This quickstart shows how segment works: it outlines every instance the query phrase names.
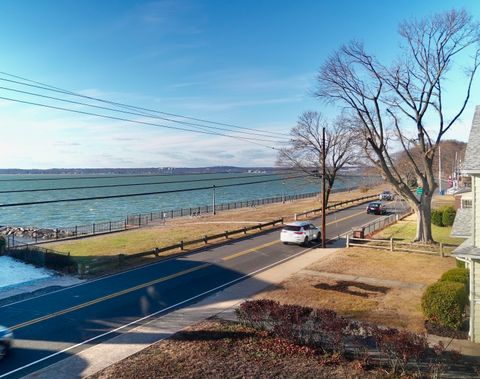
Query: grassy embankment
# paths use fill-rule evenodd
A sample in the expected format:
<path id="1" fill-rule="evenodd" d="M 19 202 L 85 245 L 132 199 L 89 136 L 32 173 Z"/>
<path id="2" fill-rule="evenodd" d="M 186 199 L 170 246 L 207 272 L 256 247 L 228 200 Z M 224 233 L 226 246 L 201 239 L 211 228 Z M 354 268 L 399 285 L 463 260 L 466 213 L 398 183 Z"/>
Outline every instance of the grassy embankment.
<path id="1" fill-rule="evenodd" d="M 293 219 L 293 214 L 320 207 L 319 200 L 313 198 L 294 201 L 283 204 L 271 204 L 255 208 L 247 208 L 221 212 L 215 216 L 211 215 L 173 220 L 165 224 L 155 223 L 147 227 L 123 232 L 68 241 L 61 241 L 44 245 L 44 247 L 64 252 L 69 252 L 76 260 L 87 264 L 93 260 L 97 260 L 103 257 L 114 256 L 121 254 L 131 254 L 171 245 L 183 240 L 191 240 L 199 238 L 207 234 L 214 234 L 264 222 L 268 222 L 282 217 L 287 221 Z M 380 192 L 384 187 L 371 188 L 368 192 L 357 190 L 348 192 L 333 194 L 332 201 L 342 201 L 353 198 L 360 197 Z M 165 253 L 166 255 L 178 252 L 173 251 Z"/>
<path id="2" fill-rule="evenodd" d="M 403 241 L 408 242 L 412 241 L 415 237 L 416 231 L 416 223 L 417 219 L 414 213 L 404 219 L 389 227 L 375 234 L 375 238 L 392 238 Z M 453 227 L 440 227 L 432 224 L 432 232 L 434 240 L 439 243 L 449 244 L 459 246 L 465 239 L 451 237 L 450 234 Z M 432 202 L 432 208 L 436 209 L 445 206 L 454 206 L 454 200 L 453 196 L 436 196 Z"/>

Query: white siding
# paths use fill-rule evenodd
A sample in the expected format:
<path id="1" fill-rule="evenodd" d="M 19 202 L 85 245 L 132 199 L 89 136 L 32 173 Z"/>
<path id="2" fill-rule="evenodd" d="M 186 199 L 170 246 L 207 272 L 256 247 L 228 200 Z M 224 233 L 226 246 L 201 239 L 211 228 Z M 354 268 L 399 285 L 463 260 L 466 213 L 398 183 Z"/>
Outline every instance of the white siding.
<path id="1" fill-rule="evenodd" d="M 480 247 L 480 176 L 476 175 L 472 175 L 472 181 L 473 203 L 473 238 L 475 246 Z"/>
<path id="2" fill-rule="evenodd" d="M 472 319 L 471 322 L 471 326 L 472 340 L 475 342 L 480 342 L 480 261 L 473 261 L 471 273 L 473 276 L 473 282 L 472 280 L 473 287 L 473 291 L 471 291 L 471 308 L 472 306 L 471 315 Z"/>

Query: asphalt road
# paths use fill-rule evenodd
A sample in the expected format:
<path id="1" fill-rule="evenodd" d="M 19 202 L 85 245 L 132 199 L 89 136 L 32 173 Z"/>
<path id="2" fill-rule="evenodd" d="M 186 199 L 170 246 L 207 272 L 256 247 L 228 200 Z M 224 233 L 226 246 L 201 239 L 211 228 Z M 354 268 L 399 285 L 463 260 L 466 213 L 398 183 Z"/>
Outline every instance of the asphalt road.
<path id="1" fill-rule="evenodd" d="M 57 291 L 0 307 L 0 323 L 13 329 L 15 337 L 14 347 L 6 358 L 0 361 L 0 378 L 11 378 L 20 377 L 65 358 L 93 345 L 105 341 L 130 328 L 148 320 L 193 303 L 247 277 L 252 273 L 290 258 L 304 251 L 304 247 L 280 244 L 279 239 L 279 229 L 180 257 L 162 261 L 98 279 Z M 385 216 L 366 215 L 364 204 L 327 216 L 327 238 L 333 238 L 355 227 Z M 314 223 L 320 225 L 318 218 Z"/>

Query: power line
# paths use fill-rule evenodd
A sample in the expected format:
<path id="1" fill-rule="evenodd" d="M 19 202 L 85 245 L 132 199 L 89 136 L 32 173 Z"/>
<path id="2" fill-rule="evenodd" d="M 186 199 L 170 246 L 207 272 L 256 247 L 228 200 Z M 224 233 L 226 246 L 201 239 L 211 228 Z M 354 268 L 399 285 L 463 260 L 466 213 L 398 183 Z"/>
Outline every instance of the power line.
<path id="1" fill-rule="evenodd" d="M 244 127 L 233 124 L 219 122 L 203 119 L 172 113 L 164 112 L 152 109 L 130 105 L 98 98 L 91 96 L 84 95 L 60 88 L 19 76 L 0 71 L 1 74 L 23 80 L 35 84 L 35 85 L 25 83 L 2 78 L 0 80 L 7 81 L 18 84 L 37 88 L 49 91 L 66 94 L 73 96 L 80 97 L 125 108 L 134 109 L 151 112 L 164 115 L 182 118 L 194 121 L 207 123 L 222 126 L 226 126 L 232 128 L 247 130 L 258 132 L 259 129 Z M 276 132 L 264 132 L 266 133 L 286 137 L 290 137 L 290 135 L 286 133 Z"/>
<path id="2" fill-rule="evenodd" d="M 183 180 L 171 181 L 143 183 L 134 183 L 112 184 L 85 186 L 67 187 L 47 188 L 27 189 L 5 190 L 1 190 L 0 194 L 15 193 L 43 192 L 66 190 L 88 189 L 103 188 L 128 187 L 134 186 L 157 185 L 164 184 L 187 183 L 210 181 L 243 179 L 247 178 L 258 177 L 273 176 L 277 176 L 280 174 L 262 174 L 260 175 L 253 175 L 230 177 L 221 177 L 211 178 L 195 179 Z"/>
<path id="3" fill-rule="evenodd" d="M 169 125 L 160 124 L 137 120 L 133 120 L 120 117 L 104 115 L 92 112 L 77 110 L 55 106 L 23 100 L 10 98 L 6 97 L 0 97 L 0 99 L 25 104 L 37 106 L 52 109 L 60 110 L 75 113 L 92 116 L 100 117 L 114 120 L 134 123 L 144 125 L 160 127 L 170 129 L 192 132 L 211 135 L 220 136 L 236 139 L 243 140 L 250 143 L 263 147 L 270 149 L 277 150 L 275 147 L 262 144 L 254 141 L 262 140 L 258 138 L 253 139 L 248 137 L 232 136 L 227 134 L 204 131 L 188 129 Z"/>
<path id="4" fill-rule="evenodd" d="M 133 197 L 154 195 L 172 193 L 187 192 L 213 189 L 213 186 L 208 186 L 206 187 L 202 187 L 182 189 L 159 191 L 138 193 L 118 195 L 110 195 L 90 197 L 79 198 L 61 199 L 37 201 L 16 203 L 0 204 L 0 208 L 11 207 L 36 205 L 69 202 L 87 201 L 96 200 L 101 200 L 114 198 Z M 295 176 L 287 178 L 273 179 L 259 181 L 234 184 L 228 184 L 215 186 L 216 189 L 236 186 L 240 186 L 264 183 L 278 181 L 290 180 L 299 178 L 303 178 L 309 175 L 302 175 L 300 176 Z"/>
<path id="5" fill-rule="evenodd" d="M 101 176 L 79 177 L 68 177 L 46 178 L 22 178 L 0 179 L 0 182 L 8 182 L 31 181 L 45 181 L 68 180 L 84 180 L 109 179 L 141 177 L 161 177 L 170 176 L 193 175 L 206 175 L 229 174 L 241 174 L 239 173 L 234 173 L 226 171 L 221 172 L 210 173 L 184 173 L 162 174 L 145 174 L 123 175 L 109 175 Z M 297 171 L 299 170 L 287 169 L 281 169 L 287 173 L 290 171 Z M 281 174 L 282 172 L 272 173 L 272 175 Z M 54 175 L 63 175 L 61 174 L 51 174 Z M 96 175 L 94 174 L 85 174 L 88 175 Z M 210 179 L 215 180 L 215 177 Z M 10 174 L 3 174 L 6 175 L 12 175 Z M 36 174 L 39 175 L 44 175 L 42 174 Z"/>
<path id="6" fill-rule="evenodd" d="M 252 132 L 244 131 L 234 131 L 224 128 L 217 127 L 182 121 L 164 117 L 154 116 L 148 114 L 122 110 L 101 106 L 86 103 L 82 102 L 65 99 L 46 95 L 33 92 L 20 90 L 8 87 L 0 86 L 0 89 L 23 94 L 31 96 L 34 96 L 57 101 L 65 102 L 71 104 L 80 105 L 109 111 L 138 116 L 146 117 L 172 122 L 178 124 L 189 126 L 196 126 L 202 128 L 213 129 L 249 135 L 252 135 L 270 138 L 269 140 L 261 139 L 259 140 L 270 142 L 281 142 L 278 140 L 272 140 L 272 136 L 261 133 Z M 1 78 L 0 78 L 0 80 L 6 80 Z M 289 140 L 284 139 L 285 142 Z"/>

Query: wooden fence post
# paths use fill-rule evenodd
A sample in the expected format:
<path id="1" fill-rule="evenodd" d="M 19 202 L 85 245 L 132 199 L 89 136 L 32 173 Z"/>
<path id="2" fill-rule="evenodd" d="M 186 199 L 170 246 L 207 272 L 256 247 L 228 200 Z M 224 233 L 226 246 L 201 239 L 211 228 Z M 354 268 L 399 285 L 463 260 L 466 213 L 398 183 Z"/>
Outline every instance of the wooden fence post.
<path id="1" fill-rule="evenodd" d="M 180 242 L 180 249 L 183 250 L 184 250 L 184 242 L 182 239 Z"/>
<path id="2" fill-rule="evenodd" d="M 346 247 L 349 248 L 349 234 L 347 234 L 346 237 Z"/>
<path id="3" fill-rule="evenodd" d="M 440 256 L 443 257 L 444 257 L 444 253 L 443 244 L 444 243 L 440 242 Z"/>
<path id="4" fill-rule="evenodd" d="M 390 237 L 390 251 L 393 252 L 394 250 L 393 237 Z"/>
<path id="5" fill-rule="evenodd" d="M 208 242 L 208 237 L 206 234 L 204 237 L 204 243 L 207 244 Z"/>
<path id="6" fill-rule="evenodd" d="M 295 212 L 294 217 L 294 221 L 297 221 L 297 215 Z"/>

